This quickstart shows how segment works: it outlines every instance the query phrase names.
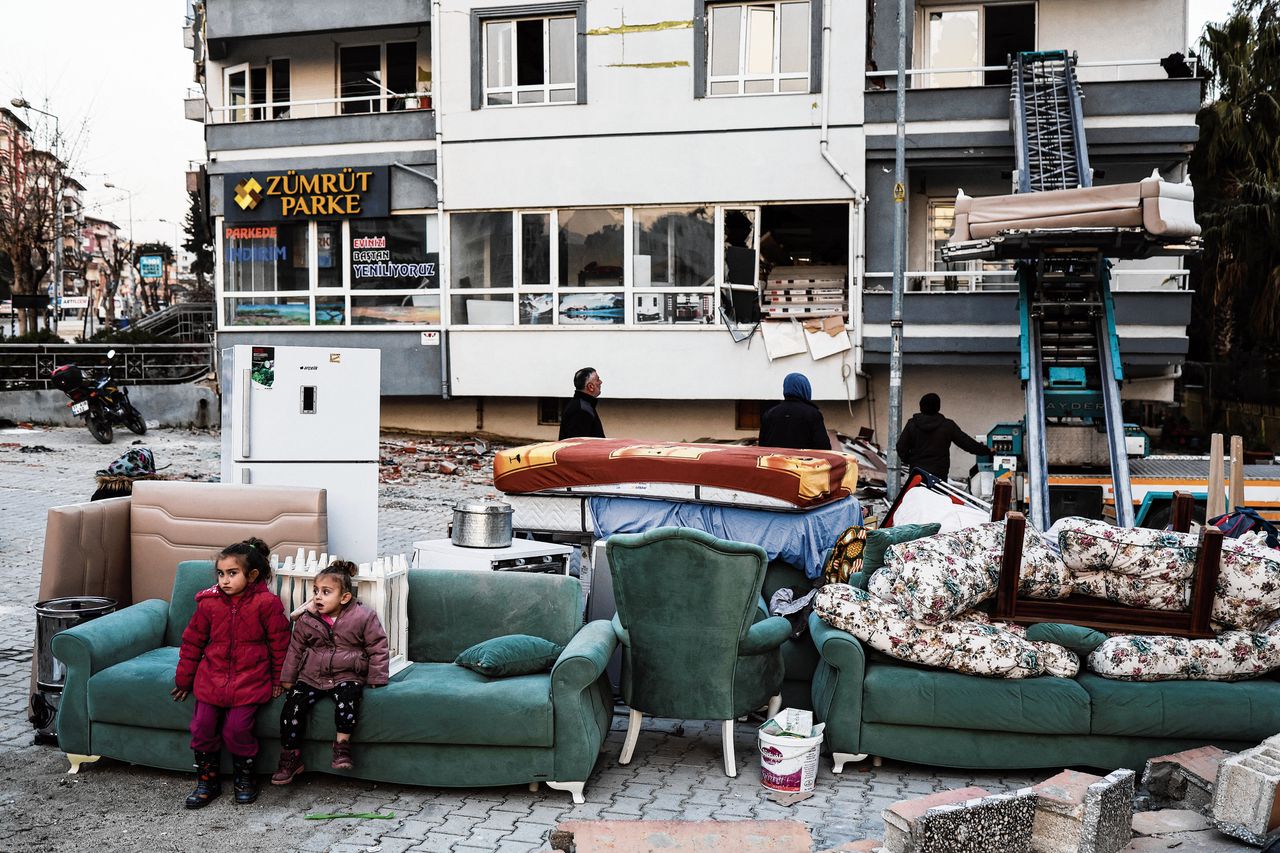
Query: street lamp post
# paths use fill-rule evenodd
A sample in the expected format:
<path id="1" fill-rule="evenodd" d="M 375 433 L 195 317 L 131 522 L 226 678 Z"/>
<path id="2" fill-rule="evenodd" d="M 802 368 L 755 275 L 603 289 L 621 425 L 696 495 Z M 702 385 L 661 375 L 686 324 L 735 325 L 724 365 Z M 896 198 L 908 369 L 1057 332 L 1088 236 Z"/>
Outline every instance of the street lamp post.
<path id="1" fill-rule="evenodd" d="M 129 250 L 131 257 L 135 249 L 134 228 L 132 213 L 132 192 L 127 188 L 118 185 L 108 181 L 103 184 L 104 187 L 110 189 L 118 189 L 126 193 L 128 204 L 129 232 Z M 123 282 L 117 283 L 117 288 L 123 284 Z M 119 322 L 117 317 L 117 323 Z"/>
<path id="2" fill-rule="evenodd" d="M 61 314 L 61 302 L 63 287 L 61 264 L 65 238 L 60 185 L 60 178 L 63 164 L 60 159 L 60 125 L 58 116 L 34 106 L 24 98 L 16 97 L 9 101 L 14 108 L 32 110 L 53 119 L 55 127 L 53 143 L 54 170 L 52 192 L 53 219 L 55 227 L 55 239 L 53 256 L 54 308 L 52 314 L 55 334 Z"/>

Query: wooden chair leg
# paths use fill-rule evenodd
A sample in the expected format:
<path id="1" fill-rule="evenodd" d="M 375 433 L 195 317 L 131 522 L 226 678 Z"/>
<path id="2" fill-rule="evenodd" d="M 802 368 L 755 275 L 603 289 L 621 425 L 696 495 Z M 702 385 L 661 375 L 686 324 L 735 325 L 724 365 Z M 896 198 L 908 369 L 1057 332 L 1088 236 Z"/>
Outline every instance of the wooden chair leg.
<path id="1" fill-rule="evenodd" d="M 628 728 L 623 747 L 619 760 L 620 764 L 625 765 L 630 763 L 639 736 L 643 714 L 633 709 L 629 712 Z"/>
<path id="2" fill-rule="evenodd" d="M 771 697 L 768 704 L 766 713 L 767 719 L 771 719 L 777 715 L 781 709 L 782 705 L 782 697 L 780 693 Z"/>
<path id="3" fill-rule="evenodd" d="M 734 749 L 734 720 L 724 720 L 722 724 L 722 740 L 724 763 L 726 775 L 730 777 L 736 777 L 737 773 Z"/>

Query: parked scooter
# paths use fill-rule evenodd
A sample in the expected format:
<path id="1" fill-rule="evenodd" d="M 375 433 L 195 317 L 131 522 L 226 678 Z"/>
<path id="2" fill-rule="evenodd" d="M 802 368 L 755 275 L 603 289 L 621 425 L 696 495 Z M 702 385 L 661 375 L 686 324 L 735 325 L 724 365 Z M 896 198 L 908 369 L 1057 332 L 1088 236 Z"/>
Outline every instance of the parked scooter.
<path id="1" fill-rule="evenodd" d="M 127 389 L 113 382 L 107 370 L 101 377 L 95 378 L 74 365 L 65 365 L 54 370 L 50 375 L 51 383 L 70 397 L 71 401 L 68 405 L 73 415 L 82 416 L 91 435 L 100 443 L 109 444 L 113 441 L 113 425 L 123 425 L 136 434 L 141 435 L 146 433 L 146 424 L 142 415 L 130 401 Z M 116 353 L 114 349 L 107 352 L 108 359 L 113 359 Z"/>

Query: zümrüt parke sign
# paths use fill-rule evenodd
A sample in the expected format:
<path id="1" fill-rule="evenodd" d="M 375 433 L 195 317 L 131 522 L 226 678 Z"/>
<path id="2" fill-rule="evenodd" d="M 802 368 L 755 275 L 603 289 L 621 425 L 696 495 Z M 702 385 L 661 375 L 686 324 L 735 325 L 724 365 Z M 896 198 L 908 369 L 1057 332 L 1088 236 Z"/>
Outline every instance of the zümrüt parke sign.
<path id="1" fill-rule="evenodd" d="M 389 214 L 389 167 L 346 167 L 312 170 L 286 170 L 227 175 L 224 180 L 224 215 L 229 222 L 279 222 L 317 218 L 382 217 Z"/>

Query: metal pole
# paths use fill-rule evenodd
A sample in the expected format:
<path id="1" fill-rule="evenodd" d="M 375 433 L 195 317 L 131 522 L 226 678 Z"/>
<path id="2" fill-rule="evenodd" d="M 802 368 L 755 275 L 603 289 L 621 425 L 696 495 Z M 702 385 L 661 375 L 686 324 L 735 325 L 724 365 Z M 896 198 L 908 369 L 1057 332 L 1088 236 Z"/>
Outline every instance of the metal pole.
<path id="1" fill-rule="evenodd" d="M 896 110 L 893 274 L 890 328 L 891 334 L 888 431 L 887 437 L 888 493 L 891 499 L 899 493 L 901 482 L 896 444 L 902 429 L 902 314 L 904 289 L 906 208 L 905 179 L 905 138 L 907 35 L 907 0 L 898 0 L 898 35 L 896 89 Z"/>

